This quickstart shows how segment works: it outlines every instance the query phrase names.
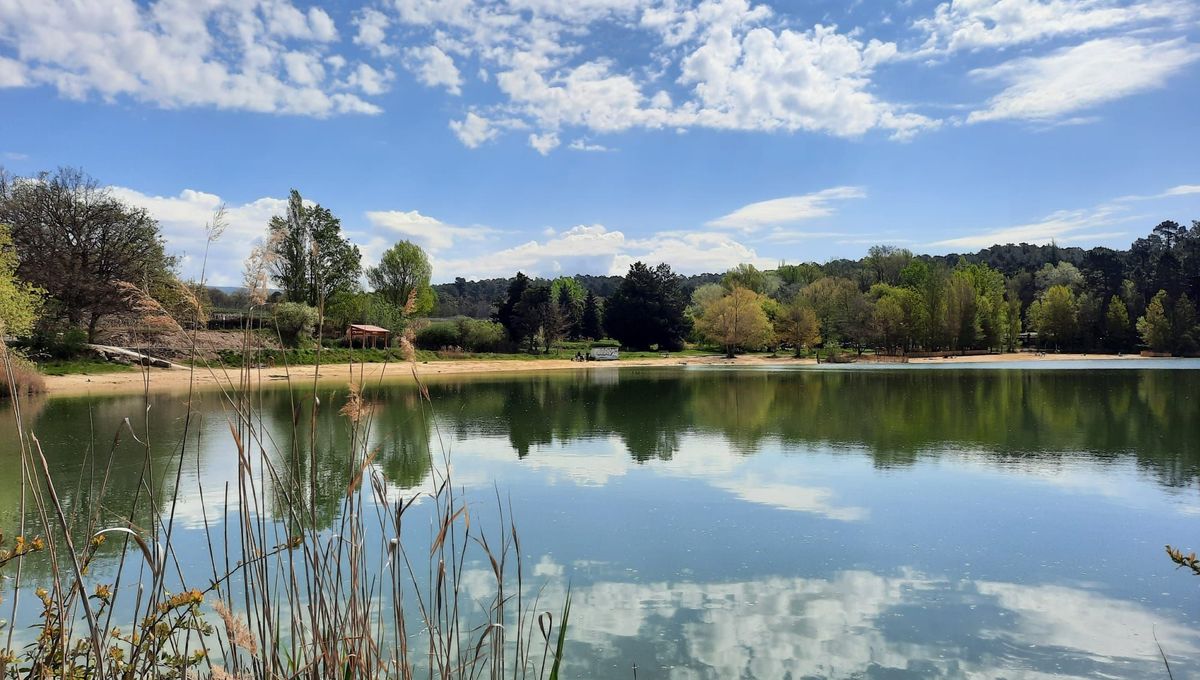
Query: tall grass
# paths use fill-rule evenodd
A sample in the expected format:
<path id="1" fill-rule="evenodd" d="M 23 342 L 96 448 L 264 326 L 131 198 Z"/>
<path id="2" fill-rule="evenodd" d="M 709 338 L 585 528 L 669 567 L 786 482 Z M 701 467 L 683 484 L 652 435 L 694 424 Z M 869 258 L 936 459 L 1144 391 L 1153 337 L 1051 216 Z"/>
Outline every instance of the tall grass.
<path id="1" fill-rule="evenodd" d="M 490 533 L 471 521 L 472 507 L 452 480 L 450 456 L 434 426 L 438 447 L 429 489 L 405 497 L 391 487 L 373 463 L 379 442 L 372 441 L 372 389 L 351 366 L 347 398 L 338 411 L 351 424 L 345 441 L 351 482 L 341 492 L 339 511 L 333 527 L 323 527 L 317 513 L 317 414 L 323 405 L 316 393 L 292 389 L 292 436 L 268 433 L 260 416 L 259 361 L 247 327 L 242 368 L 208 367 L 221 381 L 220 399 L 237 468 L 236 481 L 220 488 L 187 489 L 201 500 L 206 567 L 188 567 L 177 522 L 185 466 L 199 465 L 200 414 L 193 411 L 191 388 L 179 443 L 173 447 L 166 480 L 150 463 L 153 438 L 148 414 L 142 424 L 126 418 L 108 450 L 80 452 L 99 497 L 111 480 L 117 441 L 133 438 L 143 455 L 137 493 L 122 522 L 103 521 L 99 506 L 84 509 L 64 500 L 63 480 L 53 478 L 36 431 L 25 430 L 18 398 L 14 405 L 20 452 L 20 526 L 0 541 L 0 573 L 11 577 L 10 602 L 0 606 L 11 624 L 0 632 L 0 678 L 210 678 L 214 680 L 257 678 L 558 678 L 569 608 L 552 615 L 538 600 L 539 590 L 525 583 L 518 529 L 497 493 L 498 527 Z M 468 594 L 466 576 L 474 563 L 488 565 L 490 594 L 480 601 L 477 587 Z M 120 548 L 102 583 L 91 575 L 93 563 L 106 542 Z M 33 583 L 24 563 L 44 559 L 51 567 L 47 583 Z M 37 613 L 31 631 L 14 634 L 24 607 Z M 14 361 L 3 355 L 9 389 L 16 392 Z M 429 393 L 418 379 L 419 409 L 432 409 Z M 428 542 L 408 540 L 423 525 L 429 527 Z M 139 526 L 135 518 L 149 515 L 148 526 Z"/>

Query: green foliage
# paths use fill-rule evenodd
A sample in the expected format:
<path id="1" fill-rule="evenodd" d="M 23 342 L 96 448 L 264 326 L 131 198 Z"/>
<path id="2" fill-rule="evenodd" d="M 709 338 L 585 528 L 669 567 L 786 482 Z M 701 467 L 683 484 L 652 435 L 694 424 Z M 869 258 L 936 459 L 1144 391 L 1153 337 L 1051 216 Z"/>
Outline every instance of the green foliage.
<path id="1" fill-rule="evenodd" d="M 305 304 L 297 302 L 286 302 L 276 305 L 273 311 L 274 324 L 282 343 L 288 347 L 298 347 L 310 340 L 318 318 L 317 310 Z"/>
<path id="2" fill-rule="evenodd" d="M 1152 350 L 1158 352 L 1166 352 L 1172 349 L 1173 341 L 1172 324 L 1167 312 L 1168 300 L 1166 290 L 1160 290 L 1152 299 L 1146 309 L 1145 315 L 1136 322 L 1137 330 L 1143 342 Z"/>
<path id="3" fill-rule="evenodd" d="M 18 264 L 17 255 L 12 246 L 12 240 L 7 226 L 0 224 L 0 338 L 9 335 L 21 337 L 31 333 L 42 309 L 44 291 L 18 278 L 16 274 Z"/>
<path id="4" fill-rule="evenodd" d="M 627 347 L 646 350 L 656 346 L 661 350 L 673 350 L 681 348 L 691 326 L 685 315 L 687 297 L 681 286 L 681 277 L 673 273 L 668 264 L 660 264 L 652 269 L 640 261 L 631 265 L 624 280 L 605 306 L 604 327 L 609 335 Z"/>
<path id="5" fill-rule="evenodd" d="M 410 314 L 416 316 L 428 314 L 435 304 L 435 295 L 430 285 L 432 267 L 425 252 L 417 245 L 405 239 L 395 244 L 382 255 L 378 265 L 367 269 L 366 273 L 368 280 L 378 294 L 388 303 L 397 309 L 404 309 L 408 306 L 411 296 L 412 304 Z"/>
<path id="6" fill-rule="evenodd" d="M 58 359 L 42 363 L 39 367 L 43 374 L 56 376 L 77 374 L 92 375 L 126 372 L 136 370 L 134 366 L 95 359 Z"/>
<path id="7" fill-rule="evenodd" d="M 1043 294 L 1053 287 L 1062 286 L 1070 289 L 1072 293 L 1078 292 L 1084 284 L 1084 277 L 1076 266 L 1068 262 L 1060 262 L 1054 265 L 1048 263 L 1035 273 L 1035 284 L 1038 291 Z"/>
<path id="8" fill-rule="evenodd" d="M 319 205 L 306 206 L 298 190 L 291 189 L 286 215 L 272 217 L 269 223 L 270 243 L 274 256 L 271 261 L 272 277 L 281 288 L 287 301 L 317 307 L 338 292 L 355 290 L 361 270 L 361 258 L 358 248 L 342 236 L 340 220 L 327 209 Z"/>
<path id="9" fill-rule="evenodd" d="M 1172 322 L 1172 327 L 1175 345 L 1175 351 L 1179 354 L 1190 354 L 1195 353 L 1200 345 L 1200 328 L 1197 324 L 1197 313 L 1195 305 L 1185 292 L 1176 302 Z"/>
<path id="10" fill-rule="evenodd" d="M 732 357 L 739 349 L 756 350 L 775 342 L 771 323 L 763 309 L 763 296 L 749 289 L 737 286 L 720 298 L 706 302 L 696 321 L 696 329 L 705 339 L 725 349 L 727 356 Z"/>
<path id="11" fill-rule="evenodd" d="M 1130 342 L 1130 319 L 1125 302 L 1117 294 L 1110 299 L 1105 318 L 1105 329 L 1107 345 L 1112 349 L 1121 350 L 1129 348 Z"/>
<path id="12" fill-rule="evenodd" d="M 416 347 L 426 350 L 437 351 L 446 348 L 458 348 L 471 353 L 487 353 L 503 351 L 508 348 L 507 336 L 503 327 L 496 322 L 462 317 L 453 320 L 433 322 L 417 331 L 414 340 Z"/>
<path id="13" fill-rule="evenodd" d="M 593 292 L 589 291 L 588 292 L 584 302 L 584 307 L 580 322 L 580 337 L 590 339 L 598 339 L 603 335 L 602 322 L 602 315 L 598 298 Z"/>
<path id="14" fill-rule="evenodd" d="M 798 294 L 781 311 L 775 322 L 776 333 L 783 342 L 793 347 L 796 355 L 820 343 L 820 323 L 815 312 Z"/>
<path id="15" fill-rule="evenodd" d="M 730 270 L 723 276 L 721 284 L 725 289 L 730 290 L 741 287 L 762 295 L 769 295 L 774 294 L 781 284 L 781 280 L 776 274 L 759 270 L 751 264 L 742 263 Z"/>
<path id="16" fill-rule="evenodd" d="M 1044 347 L 1059 347 L 1071 344 L 1075 339 L 1077 331 L 1077 322 L 1078 306 L 1075 294 L 1066 285 L 1055 285 L 1048 289 L 1029 309 L 1029 318 L 1031 326 L 1038 335 L 1038 343 Z"/>

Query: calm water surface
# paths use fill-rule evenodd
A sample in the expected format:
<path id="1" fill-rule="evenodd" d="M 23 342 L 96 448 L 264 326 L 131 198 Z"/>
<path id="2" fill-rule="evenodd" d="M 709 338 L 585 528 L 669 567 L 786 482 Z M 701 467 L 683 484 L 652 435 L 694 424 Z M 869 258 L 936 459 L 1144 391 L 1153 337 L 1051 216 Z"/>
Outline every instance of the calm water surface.
<path id="1" fill-rule="evenodd" d="M 568 678 L 633 678 L 676 678 L 1165 677 L 1152 634 L 1163 644 L 1176 677 L 1200 677 L 1200 580 L 1174 568 L 1162 551 L 1165 543 L 1200 549 L 1200 361 L 1071 365 L 740 370 L 706 368 L 612 369 L 438 382 L 430 386 L 434 412 L 424 411 L 410 386 L 377 389 L 373 439 L 381 445 L 377 464 L 400 494 L 426 490 L 439 435 L 454 459 L 455 480 L 473 494 L 477 513 L 486 519 L 499 493 L 512 501 L 528 566 L 553 602 L 571 583 L 575 600 L 567 657 Z M 105 455 L 124 417 L 140 432 L 149 417 L 159 477 L 169 484 L 169 453 L 178 450 L 184 407 L 180 396 L 153 395 L 148 417 L 142 397 L 54 399 L 27 406 L 60 483 L 77 486 L 89 446 Z M 182 559 L 205 565 L 199 527 L 220 517 L 219 490 L 236 477 L 235 455 L 218 395 L 198 397 L 200 439 L 184 467 L 180 512 L 185 527 Z M 335 412 L 345 393 L 322 391 L 319 482 L 322 516 L 331 523 L 350 477 L 341 446 L 346 425 Z M 75 509 L 102 507 L 116 517 L 134 495 L 142 450 L 128 436 L 117 446 L 115 482 L 104 499 L 82 491 L 73 494 Z M 19 521 L 11 413 L 0 420 L 0 529 Z M 293 399 L 280 391 L 263 397 L 263 424 L 281 438 L 290 437 Z M 203 481 L 207 507 L 193 490 Z"/>

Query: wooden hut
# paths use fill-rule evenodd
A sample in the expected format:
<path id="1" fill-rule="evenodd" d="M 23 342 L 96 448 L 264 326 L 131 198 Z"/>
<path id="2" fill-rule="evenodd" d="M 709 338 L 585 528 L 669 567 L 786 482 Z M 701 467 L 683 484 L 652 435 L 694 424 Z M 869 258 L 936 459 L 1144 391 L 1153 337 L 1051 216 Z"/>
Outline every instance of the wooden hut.
<path id="1" fill-rule="evenodd" d="M 352 347 L 357 340 L 363 347 L 377 348 L 377 346 L 384 347 L 388 346 L 391 332 L 387 329 L 375 325 L 359 324 L 352 324 L 348 327 L 346 335 Z"/>

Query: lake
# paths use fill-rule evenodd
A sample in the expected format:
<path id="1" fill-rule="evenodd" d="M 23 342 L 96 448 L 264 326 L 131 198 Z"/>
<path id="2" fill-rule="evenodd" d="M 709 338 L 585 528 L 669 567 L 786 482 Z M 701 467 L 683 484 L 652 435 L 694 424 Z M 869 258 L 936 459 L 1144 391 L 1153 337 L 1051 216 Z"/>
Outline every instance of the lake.
<path id="1" fill-rule="evenodd" d="M 1200 365 L 1196 360 L 991 366 L 862 366 L 748 370 L 704 367 L 614 368 L 439 380 L 428 384 L 433 408 L 422 407 L 417 390 L 404 384 L 369 390 L 376 463 L 396 494 L 410 495 L 430 487 L 431 459 L 445 449 L 481 523 L 494 516 L 498 498 L 513 511 L 530 581 L 545 584 L 544 600 L 559 602 L 569 583 L 574 601 L 564 674 L 571 678 L 633 678 L 677 678 L 1166 677 L 1156 638 L 1178 678 L 1200 676 L 1200 580 L 1169 562 L 1163 544 L 1200 549 Z M 130 434 L 150 432 L 155 483 L 171 486 L 185 408 L 180 395 L 142 397 L 60 398 L 30 402 L 25 410 L 72 512 L 97 509 L 116 519 L 137 494 L 143 450 Z M 236 476 L 236 455 L 219 392 L 196 396 L 194 433 L 179 485 L 179 554 L 185 568 L 208 563 L 200 527 L 220 520 L 222 488 Z M 346 390 L 321 389 L 317 442 L 317 508 L 323 522 L 332 527 L 352 473 L 341 447 L 346 421 L 336 413 Z M 19 466 L 10 411 L 0 420 L 0 531 L 19 524 Z M 294 404 L 308 409 L 305 393 L 267 390 L 258 406 L 265 430 L 290 438 Z M 80 482 L 112 449 L 114 473 L 103 499 Z M 115 555 L 108 549 L 94 568 L 98 580 Z"/>

